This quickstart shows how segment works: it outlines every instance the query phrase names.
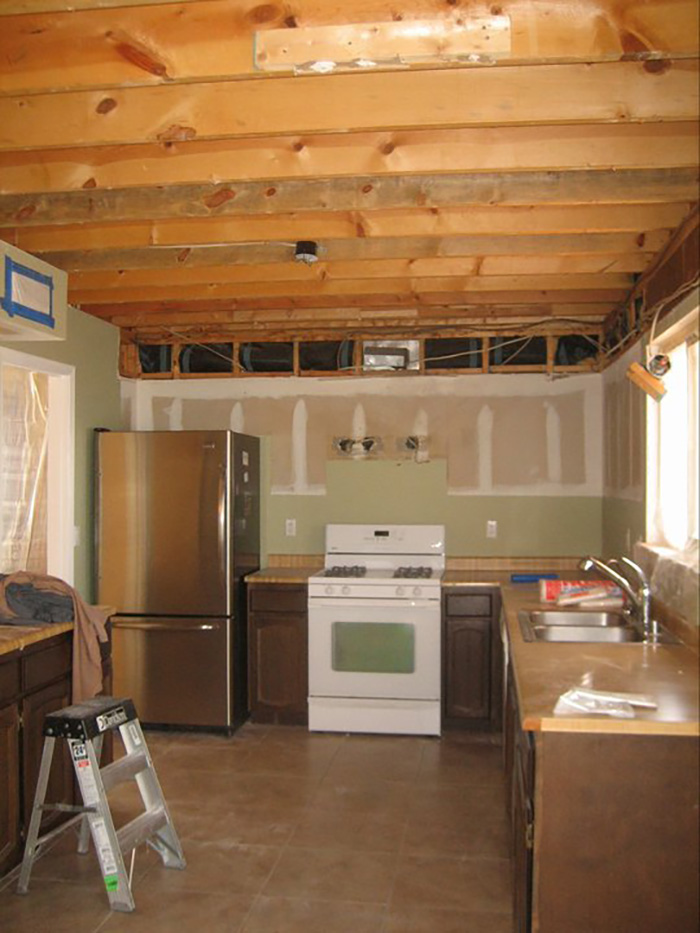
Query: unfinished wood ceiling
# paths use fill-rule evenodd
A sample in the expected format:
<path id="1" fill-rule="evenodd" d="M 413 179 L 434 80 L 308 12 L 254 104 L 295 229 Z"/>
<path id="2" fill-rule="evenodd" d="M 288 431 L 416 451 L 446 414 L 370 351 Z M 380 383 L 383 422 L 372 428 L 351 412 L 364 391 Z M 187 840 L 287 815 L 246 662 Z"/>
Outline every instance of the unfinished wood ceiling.
<path id="1" fill-rule="evenodd" d="M 579 331 L 602 326 L 692 212 L 698 196 L 698 0 L 501 0 L 497 4 L 452 0 L 296 0 L 262 3 L 251 0 L 68 0 L 2 0 L 0 12 L 0 237 L 68 271 L 70 302 L 121 327 L 128 340 L 346 338 L 367 335 L 460 336 L 491 326 L 522 333 L 540 321 Z M 298 240 L 317 243 L 318 261 L 310 265 L 294 259 Z"/>

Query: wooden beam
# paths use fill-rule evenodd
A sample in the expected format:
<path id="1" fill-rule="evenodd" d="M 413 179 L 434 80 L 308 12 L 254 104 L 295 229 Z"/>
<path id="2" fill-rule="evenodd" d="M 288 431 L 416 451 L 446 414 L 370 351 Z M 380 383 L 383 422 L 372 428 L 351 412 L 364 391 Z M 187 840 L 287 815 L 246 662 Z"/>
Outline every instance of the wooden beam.
<path id="1" fill-rule="evenodd" d="M 427 208 L 479 204 L 525 205 L 567 203 L 646 203 L 692 201 L 698 193 L 698 168 L 677 168 L 607 171 L 491 173 L 449 175 L 369 176 L 330 179 L 272 180 L 236 184 L 134 188 L 98 191 L 93 189 L 32 195 L 0 195 L 0 226 L 32 226 L 86 223 L 99 217 L 101 223 L 153 219 L 272 214 L 300 211 L 381 210 L 420 206 Z"/>
<path id="2" fill-rule="evenodd" d="M 75 288 L 69 283 L 68 297 L 71 302 L 81 304 L 165 299 L 185 301 L 202 297 L 217 298 L 243 298 L 265 296 L 304 296 L 322 294 L 331 295 L 340 302 L 342 296 L 353 294 L 367 296 L 382 294 L 413 296 L 421 294 L 445 292 L 462 295 L 462 301 L 468 302 L 470 295 L 487 292 L 506 292 L 575 290 L 594 293 L 606 291 L 624 296 L 633 284 L 633 276 L 621 274 L 606 275 L 472 276 L 468 275 L 420 278 L 414 276 L 370 280 L 346 279 L 335 282 L 324 280 L 298 281 L 216 282 L 182 285 L 165 282 L 158 285 L 129 287 L 108 290 Z M 518 300 L 511 297 L 510 304 Z"/>
<path id="3" fill-rule="evenodd" d="M 10 194 L 87 189 L 92 192 L 112 188 L 194 184 L 209 185 L 240 184 L 247 181 L 324 178 L 366 175 L 484 172 L 555 171 L 607 169 L 696 168 L 700 134 L 697 120 L 676 123 L 513 126 L 458 129 L 410 130 L 255 138 L 251 139 L 190 141 L 55 149 L 35 149 L 0 152 L 0 192 Z"/>
<path id="4" fill-rule="evenodd" d="M 675 228 L 689 212 L 689 203 L 676 204 L 539 206 L 446 208 L 442 209 L 419 208 L 393 211 L 309 212 L 275 216 L 253 216 L 125 223 L 110 225 L 94 224 L 0 229 L 0 238 L 32 253 L 54 252 L 60 249 L 74 250 L 132 248 L 151 246 L 190 246 L 274 241 L 292 243 L 302 239 L 312 239 L 323 245 L 327 239 L 421 236 L 576 234 L 631 232 Z"/>
<path id="5" fill-rule="evenodd" d="M 515 324 L 541 320 L 552 326 L 566 330 L 594 327 L 607 306 L 600 305 L 597 313 L 580 314 L 578 306 L 525 304 L 517 305 L 482 306 L 470 309 L 435 306 L 431 308 L 392 306 L 312 308 L 253 310 L 240 309 L 226 310 L 216 309 L 195 311 L 175 309 L 166 312 L 142 310 L 126 311 L 122 305 L 110 311 L 98 305 L 94 310 L 94 315 L 125 327 L 156 328 L 165 333 L 170 328 L 197 328 L 203 335 L 209 327 L 240 326 L 263 328 L 286 325 L 295 326 L 305 323 L 327 327 L 362 322 L 367 323 L 395 318 L 414 323 L 425 320 L 435 325 L 450 324 L 457 326 L 480 326 L 499 320 Z"/>
<path id="6" fill-rule="evenodd" d="M 298 283 L 323 283 L 329 287 L 350 280 L 366 281 L 370 279 L 450 277 L 458 276 L 483 277 L 512 277 L 550 275 L 568 276 L 624 274 L 643 270 L 647 263 L 637 257 L 591 256 L 568 257 L 562 256 L 514 256 L 496 257 L 472 256 L 474 257 L 354 261 L 348 262 L 320 262 L 310 267 L 291 261 L 263 266 L 249 265 L 182 267 L 169 270 L 166 287 L 216 283 L 246 284 L 287 282 L 293 290 Z M 162 269 L 112 270 L 73 273 L 70 278 L 71 295 L 84 292 L 144 288 L 160 288 L 164 286 Z M 627 275 L 624 280 L 631 285 L 632 281 Z"/>
<path id="7" fill-rule="evenodd" d="M 328 240 L 324 245 L 323 257 L 327 262 L 340 261 L 349 262 L 374 259 L 417 259 L 460 257 L 550 257 L 558 254 L 572 260 L 579 256 L 586 261 L 594 262 L 597 256 L 602 263 L 616 256 L 627 256 L 632 264 L 644 266 L 664 246 L 670 235 L 669 230 L 655 230 L 641 233 L 609 233 L 531 236 L 428 237 L 362 238 Z M 294 249 L 289 244 L 272 242 L 186 248 L 174 247 L 148 247 L 132 249 L 59 251 L 41 253 L 44 260 L 68 272 L 95 270 L 172 269 L 210 266 L 257 265 L 290 261 Z"/>
<path id="8" fill-rule="evenodd" d="M 151 319 L 159 314 L 161 321 L 176 320 L 182 316 L 191 320 L 232 320 L 231 315 L 249 314 L 264 325 L 266 312 L 291 315 L 299 311 L 316 314 L 339 309 L 361 309 L 370 314 L 380 314 L 382 309 L 407 309 L 416 314 L 428 314 L 437 309 L 449 308 L 450 313 L 460 313 L 470 317 L 498 314 L 502 309 L 523 308 L 523 315 L 530 309 L 554 308 L 560 317 L 598 319 L 610 312 L 623 296 L 617 291 L 578 292 L 569 290 L 560 292 L 522 292 L 518 294 L 499 292 L 463 294 L 415 295 L 394 296 L 390 294 L 369 296 L 345 295 L 340 302 L 337 296 L 318 295 L 297 297 L 285 296 L 239 299 L 235 298 L 217 299 L 202 297 L 187 302 L 175 300 L 136 301 L 119 304 L 108 302 L 97 304 L 85 302 L 80 305 L 84 311 L 117 323 L 126 318 Z M 552 312 L 548 311 L 538 316 L 549 316 Z"/>
<path id="9" fill-rule="evenodd" d="M 540 65 L 478 70 L 446 70 L 226 81 L 187 85 L 185 94 L 179 84 L 0 98 L 0 150 L 72 146 L 79 140 L 85 146 L 279 134 L 320 133 L 543 123 L 649 122 L 693 120 L 698 112 L 698 61 L 680 61 L 665 69 L 648 69 L 636 62 L 620 62 L 586 65 Z"/>
<path id="10" fill-rule="evenodd" d="M 395 26 L 395 5 L 382 0 L 336 4 L 314 0 L 297 0 L 292 4 L 267 4 L 254 0 L 200 0 L 186 4 L 163 0 L 63 0 L 3 0 L 0 11 L 5 18 L 0 35 L 0 82 L 7 93 L 48 91 L 61 87 L 82 88 L 212 79 L 224 75 L 244 77 L 255 73 L 254 44 L 259 48 L 274 37 L 309 43 L 308 59 L 315 56 L 313 29 L 329 26 L 334 39 L 341 28 L 361 29 L 374 22 Z M 572 4 L 503 0 L 498 5 L 499 16 L 508 22 L 509 46 L 500 56 L 510 61 L 540 59 L 597 61 L 626 56 L 659 56 L 694 53 L 698 50 L 697 5 L 691 0 L 676 0 L 672 6 L 659 0 L 641 5 L 630 0 Z M 438 23 L 460 23 L 464 15 L 458 4 L 446 6 L 443 0 L 414 0 L 401 8 L 401 21 L 428 19 Z M 492 7 L 487 4 L 469 10 L 470 18 L 493 16 Z M 12 18 L 11 13 L 34 13 Z M 13 67 L 21 59 L 23 68 Z"/>

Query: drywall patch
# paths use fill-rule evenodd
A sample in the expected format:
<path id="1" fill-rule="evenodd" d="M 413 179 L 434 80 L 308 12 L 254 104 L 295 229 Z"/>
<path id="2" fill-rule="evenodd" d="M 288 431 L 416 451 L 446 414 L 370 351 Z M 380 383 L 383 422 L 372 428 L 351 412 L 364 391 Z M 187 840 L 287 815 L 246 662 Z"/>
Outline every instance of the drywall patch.
<path id="1" fill-rule="evenodd" d="M 243 407 L 240 401 L 236 401 L 231 412 L 230 423 L 230 429 L 235 432 L 240 433 L 247 433 L 245 430 L 245 421 Z"/>
<path id="2" fill-rule="evenodd" d="M 429 433 L 429 458 L 447 462 L 446 495 L 592 495 L 601 494 L 602 376 L 593 375 L 554 380 L 526 373 L 521 376 L 424 377 L 419 380 L 373 377 L 360 380 L 310 378 L 172 381 L 167 384 L 142 380 L 133 393 L 132 424 L 135 429 L 232 428 L 269 438 L 271 490 L 275 494 L 325 495 L 327 464 L 342 459 L 333 448 L 333 437 L 371 436 L 381 438 L 381 449 L 373 458 L 396 464 L 412 462 L 400 445 L 408 436 Z M 301 401 L 306 409 L 304 454 L 299 447 L 299 422 L 293 414 Z"/>
<path id="3" fill-rule="evenodd" d="M 294 408 L 292 424 L 291 441 L 292 449 L 291 453 L 292 459 L 292 488 L 295 494 L 304 493 L 308 488 L 307 453 L 307 439 L 308 417 L 306 405 L 303 398 L 297 401 Z"/>
<path id="4" fill-rule="evenodd" d="M 561 427 L 561 419 L 556 405 L 545 401 L 546 421 L 547 463 L 547 477 L 549 482 L 560 483 L 562 476 Z"/>
<path id="5" fill-rule="evenodd" d="M 561 470 L 559 481 L 569 486 L 583 485 L 588 481 L 586 454 L 587 448 L 592 448 L 596 454 L 597 461 L 601 462 L 603 441 L 601 432 L 592 432 L 587 439 L 586 434 L 585 394 L 579 391 L 560 396 L 550 403 L 558 417 L 560 444 L 559 442 Z"/>
<path id="6" fill-rule="evenodd" d="M 182 403 L 182 429 L 187 430 L 217 430 L 229 428 L 233 406 L 233 400 L 203 401 L 199 400 L 185 399 Z"/>
<path id="7" fill-rule="evenodd" d="M 493 412 L 492 462 L 493 486 L 499 491 L 512 487 L 539 485 L 548 482 L 547 459 L 547 436 L 546 409 L 542 399 L 534 398 L 512 398 L 506 399 L 495 399 L 490 402 Z"/>

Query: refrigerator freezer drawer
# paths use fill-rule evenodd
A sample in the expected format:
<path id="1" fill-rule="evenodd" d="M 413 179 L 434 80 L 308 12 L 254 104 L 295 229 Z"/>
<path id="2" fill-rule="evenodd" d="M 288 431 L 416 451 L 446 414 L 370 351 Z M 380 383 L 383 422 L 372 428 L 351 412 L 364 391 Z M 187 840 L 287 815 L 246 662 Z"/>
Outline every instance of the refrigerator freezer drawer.
<path id="1" fill-rule="evenodd" d="M 149 724 L 226 727 L 230 725 L 229 676 L 228 664 L 230 619 L 223 617 L 218 618 L 120 617 L 112 618 L 113 693 L 132 698 L 141 721 Z"/>

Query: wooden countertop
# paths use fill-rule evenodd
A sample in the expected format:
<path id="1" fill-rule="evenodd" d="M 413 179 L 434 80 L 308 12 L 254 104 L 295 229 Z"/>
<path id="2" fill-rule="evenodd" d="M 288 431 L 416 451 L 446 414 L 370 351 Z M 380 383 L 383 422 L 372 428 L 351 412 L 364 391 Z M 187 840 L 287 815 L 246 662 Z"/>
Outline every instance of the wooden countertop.
<path id="1" fill-rule="evenodd" d="M 306 585 L 310 576 L 316 573 L 321 569 L 322 565 L 317 566 L 283 567 L 271 567 L 260 570 L 246 576 L 246 583 L 253 584 L 267 584 L 280 583 Z"/>
<path id="2" fill-rule="evenodd" d="M 685 645 L 587 644 L 527 642 L 523 639 L 517 617 L 518 610 L 546 608 L 540 603 L 537 584 L 503 584 L 502 592 L 509 646 L 520 706 L 521 723 L 526 730 L 572 732 L 677 735 L 699 735 L 698 708 L 698 655 Z M 658 704 L 657 710 L 635 709 L 635 719 L 620 719 L 599 715 L 554 715 L 554 707 L 560 695 L 575 687 L 584 687 L 595 690 L 646 694 Z"/>
<path id="3" fill-rule="evenodd" d="M 36 626 L 0 625 L 0 656 L 19 650 L 23 650 L 28 645 L 48 639 L 72 630 L 73 622 Z"/>
<path id="4" fill-rule="evenodd" d="M 273 567 L 262 569 L 251 574 L 246 577 L 246 583 L 257 584 L 287 583 L 296 584 L 307 584 L 309 576 L 319 572 L 322 568 L 322 564 L 314 566 L 284 567 Z M 449 570 L 444 573 L 442 581 L 442 586 L 499 586 L 509 580 L 510 575 L 502 571 Z"/>

